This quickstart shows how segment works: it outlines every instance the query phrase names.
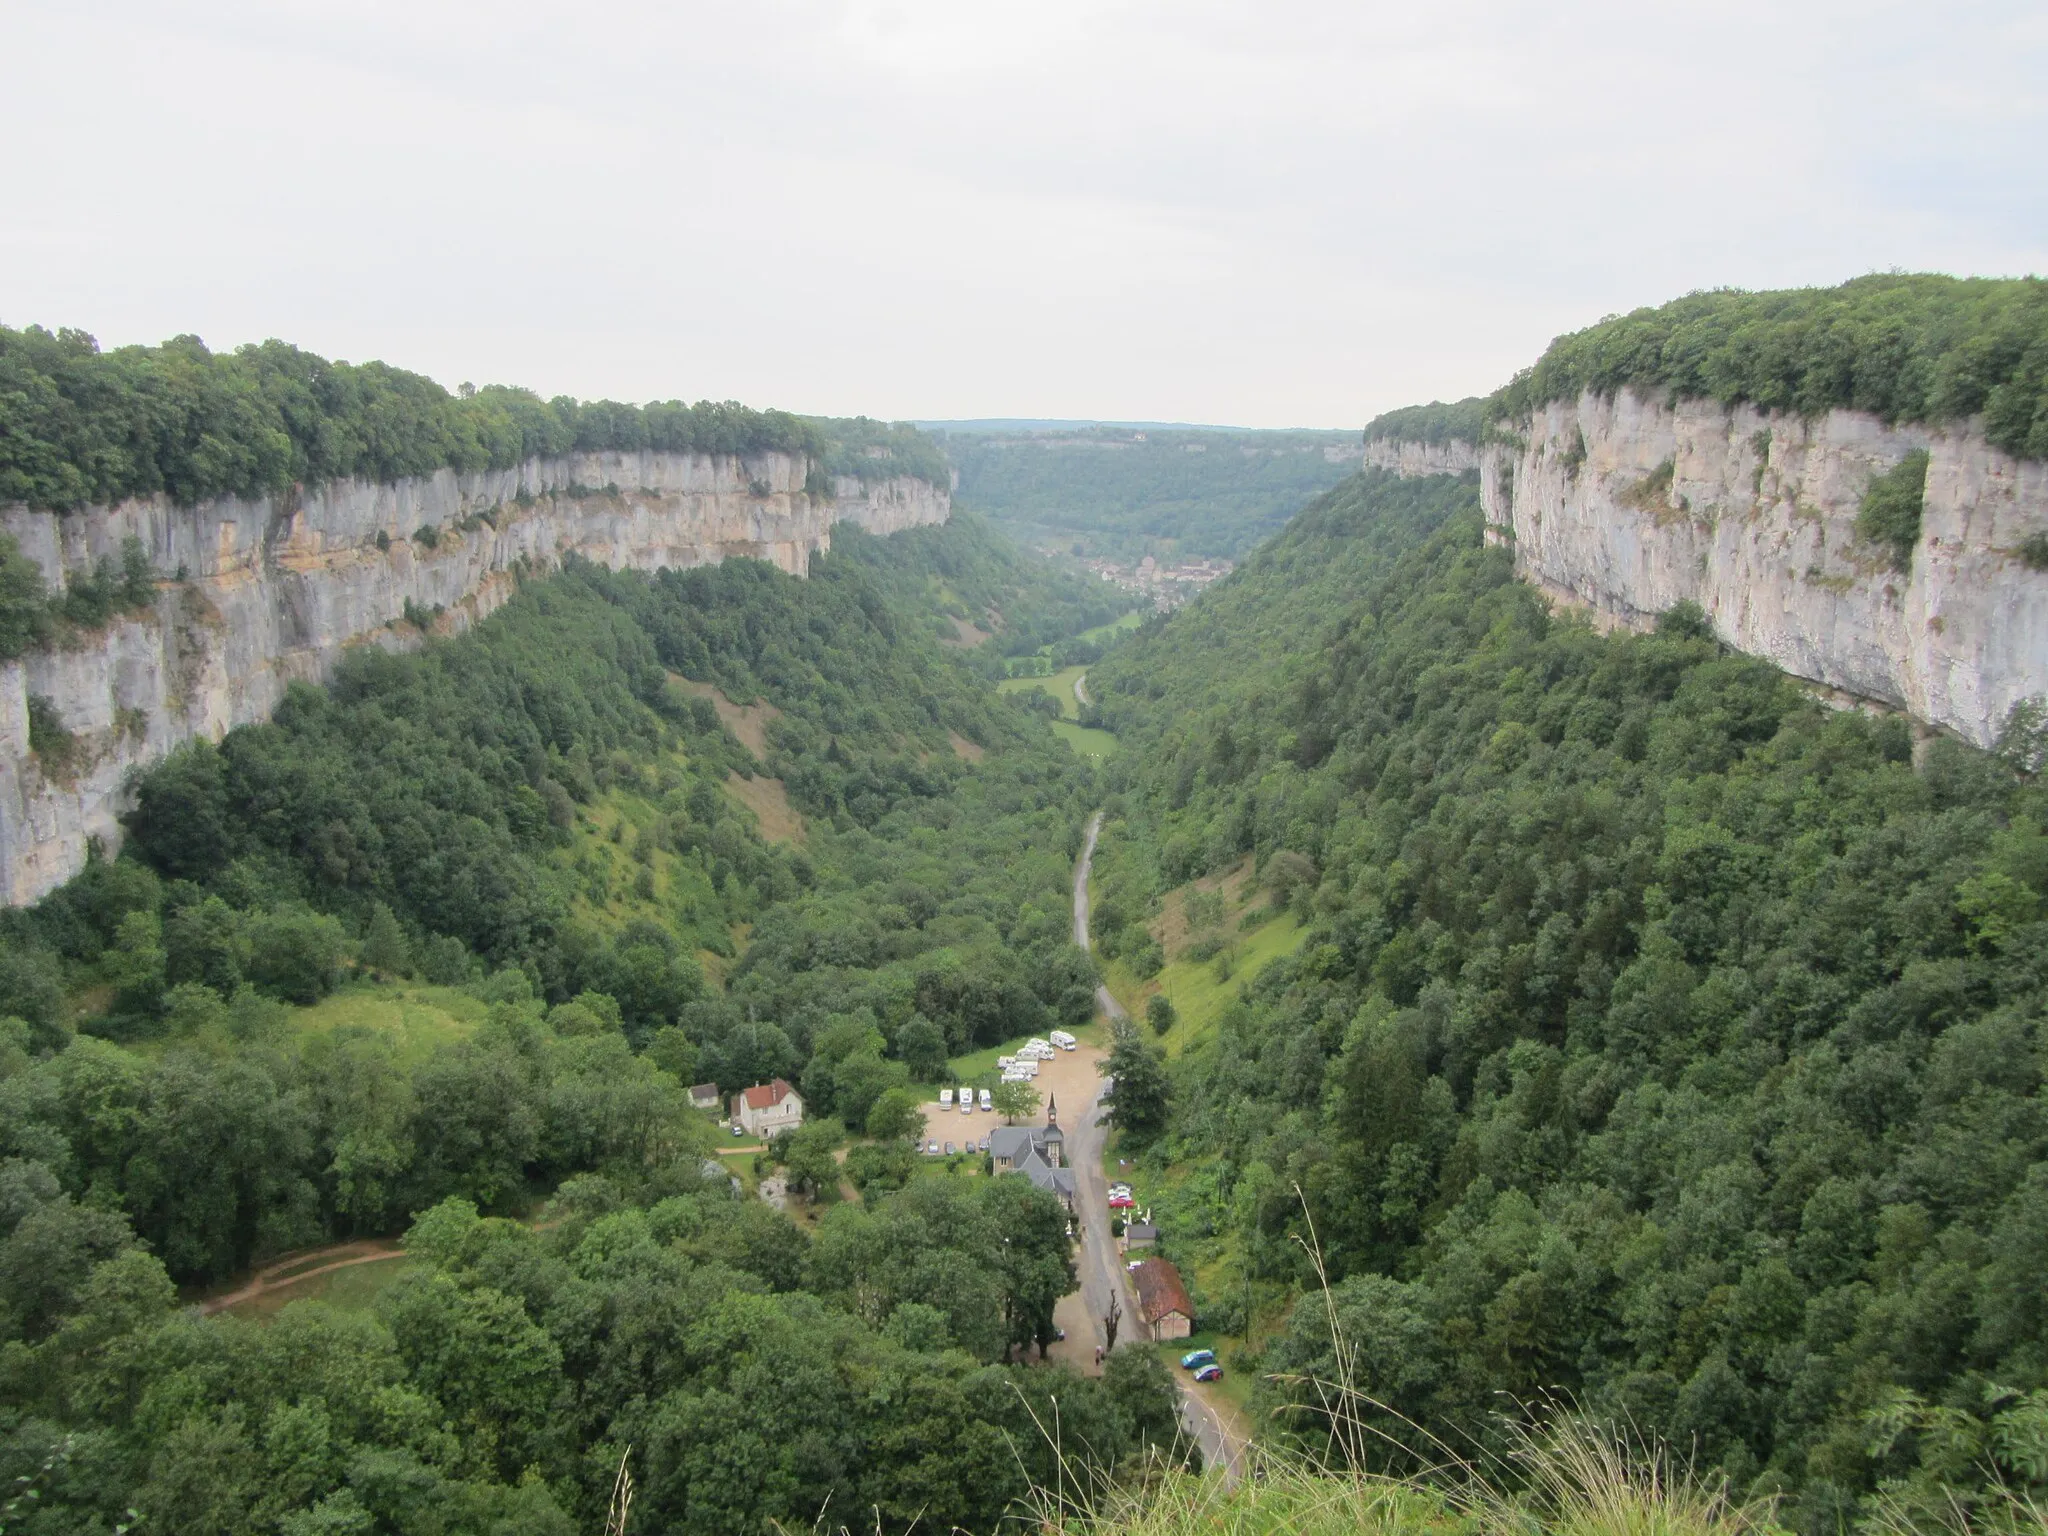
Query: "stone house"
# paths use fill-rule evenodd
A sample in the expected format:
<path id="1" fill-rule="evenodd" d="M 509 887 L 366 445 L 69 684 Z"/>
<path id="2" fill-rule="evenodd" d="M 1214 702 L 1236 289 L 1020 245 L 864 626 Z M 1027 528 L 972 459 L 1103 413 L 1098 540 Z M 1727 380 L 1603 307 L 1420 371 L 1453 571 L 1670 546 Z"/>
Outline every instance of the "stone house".
<path id="1" fill-rule="evenodd" d="M 785 1130 L 793 1130 L 803 1123 L 804 1106 L 800 1095 L 792 1085 L 778 1077 L 768 1084 L 753 1086 L 734 1096 L 732 1102 L 732 1121 L 749 1134 L 767 1140 Z"/>

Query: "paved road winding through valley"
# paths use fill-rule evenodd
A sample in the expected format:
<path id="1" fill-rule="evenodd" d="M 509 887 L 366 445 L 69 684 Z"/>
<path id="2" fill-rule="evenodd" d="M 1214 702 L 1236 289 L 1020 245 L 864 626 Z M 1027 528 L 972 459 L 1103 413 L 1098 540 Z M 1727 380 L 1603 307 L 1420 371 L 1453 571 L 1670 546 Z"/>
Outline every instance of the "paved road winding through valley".
<path id="1" fill-rule="evenodd" d="M 1123 1316 L 1119 1329 L 1119 1346 L 1138 1341 L 1142 1325 L 1123 1263 L 1109 1232 L 1110 1216 L 1103 1162 L 1106 1133 L 1102 1120 L 1102 1091 L 1098 1089 L 1070 1131 L 1069 1160 L 1075 1173 L 1082 1243 L 1078 1273 L 1097 1342 L 1103 1339 L 1102 1321 L 1113 1295 L 1120 1300 Z M 1188 1377 L 1176 1369 L 1183 1400 L 1182 1424 L 1201 1448 L 1206 1465 L 1223 1467 L 1233 1481 L 1242 1469 L 1245 1447 L 1242 1435 L 1205 1400 Z M 1088 880 L 1104 814 L 1099 811 L 1089 821 L 1075 877 L 1073 897 L 1075 943 L 1090 950 Z M 1129 1017 L 1105 986 L 1097 986 L 1098 1008 L 1113 1024 Z"/>

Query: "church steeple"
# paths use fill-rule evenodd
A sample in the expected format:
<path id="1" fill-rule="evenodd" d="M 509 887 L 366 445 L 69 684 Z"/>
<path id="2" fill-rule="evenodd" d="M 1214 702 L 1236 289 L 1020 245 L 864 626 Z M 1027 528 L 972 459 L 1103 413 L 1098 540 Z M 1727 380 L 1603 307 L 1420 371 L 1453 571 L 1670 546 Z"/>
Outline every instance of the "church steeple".
<path id="1" fill-rule="evenodd" d="M 1047 1102 L 1047 1125 L 1052 1126 L 1057 1126 L 1058 1120 L 1056 1097 L 1049 1094 Z"/>

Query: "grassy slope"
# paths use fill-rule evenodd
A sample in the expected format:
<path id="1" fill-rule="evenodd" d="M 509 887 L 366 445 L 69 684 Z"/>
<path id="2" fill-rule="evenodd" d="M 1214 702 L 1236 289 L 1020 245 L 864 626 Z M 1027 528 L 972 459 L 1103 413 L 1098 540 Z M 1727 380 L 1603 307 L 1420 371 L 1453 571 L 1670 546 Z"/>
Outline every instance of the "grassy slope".
<path id="1" fill-rule="evenodd" d="M 351 1027 L 391 1037 L 401 1060 L 409 1064 L 422 1060 L 438 1047 L 464 1039 L 483 1021 L 488 1007 L 462 989 L 408 983 L 387 985 L 363 983 L 341 990 L 311 1007 L 294 1010 L 292 1021 L 294 1032 L 304 1037 Z"/>

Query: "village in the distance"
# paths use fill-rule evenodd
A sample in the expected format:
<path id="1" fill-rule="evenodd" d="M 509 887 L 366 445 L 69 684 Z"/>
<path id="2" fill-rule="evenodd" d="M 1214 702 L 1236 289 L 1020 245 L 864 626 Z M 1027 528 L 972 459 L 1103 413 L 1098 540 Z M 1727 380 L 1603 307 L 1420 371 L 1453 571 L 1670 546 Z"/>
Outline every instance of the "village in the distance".
<path id="1" fill-rule="evenodd" d="M 1105 581 L 1146 598 L 1159 612 L 1176 608 L 1234 569 L 1234 563 L 1225 559 L 1193 559 L 1163 565 L 1149 553 L 1134 564 L 1103 558 L 1081 558 L 1076 562 Z"/>

